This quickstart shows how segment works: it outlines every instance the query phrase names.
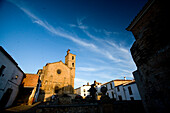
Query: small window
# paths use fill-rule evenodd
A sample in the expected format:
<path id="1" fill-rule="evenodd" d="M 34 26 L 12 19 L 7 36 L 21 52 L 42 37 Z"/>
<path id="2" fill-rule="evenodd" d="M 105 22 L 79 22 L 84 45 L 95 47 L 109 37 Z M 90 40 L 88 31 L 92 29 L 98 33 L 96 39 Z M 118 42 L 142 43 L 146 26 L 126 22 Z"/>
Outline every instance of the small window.
<path id="1" fill-rule="evenodd" d="M 120 91 L 119 87 L 117 87 L 117 90 Z"/>
<path id="2" fill-rule="evenodd" d="M 59 68 L 57 71 L 58 74 L 61 74 L 61 70 Z"/>
<path id="3" fill-rule="evenodd" d="M 133 94 L 130 86 L 129 85 L 128 90 L 130 95 L 132 95 Z"/>
<path id="4" fill-rule="evenodd" d="M 86 94 L 83 95 L 86 96 Z"/>
<path id="5" fill-rule="evenodd" d="M 3 72 L 6 67 L 3 65 L 2 65 L 0 69 L 0 76 L 4 76 Z"/>
<path id="6" fill-rule="evenodd" d="M 72 60 L 74 60 L 74 56 L 72 56 Z"/>
<path id="7" fill-rule="evenodd" d="M 134 97 L 130 97 L 130 98 L 133 102 L 134 98 Z"/>
<path id="8" fill-rule="evenodd" d="M 120 102 L 121 100 L 122 102 L 122 96 L 120 95 L 118 97 Z"/>
<path id="9" fill-rule="evenodd" d="M 114 98 L 114 94 L 115 93 L 111 92 L 112 96 L 112 98 Z"/>
<path id="10" fill-rule="evenodd" d="M 15 78 L 16 80 L 18 77 L 18 75 L 16 75 Z"/>
<path id="11" fill-rule="evenodd" d="M 86 92 L 85 88 L 84 91 L 85 92 Z"/>
<path id="12" fill-rule="evenodd" d="M 74 67 L 74 63 L 72 63 L 72 67 Z"/>
<path id="13" fill-rule="evenodd" d="M 110 83 L 111 90 L 113 88 L 112 85 L 112 83 Z"/>
<path id="14" fill-rule="evenodd" d="M 107 96 L 109 96 L 109 93 L 107 93 Z"/>

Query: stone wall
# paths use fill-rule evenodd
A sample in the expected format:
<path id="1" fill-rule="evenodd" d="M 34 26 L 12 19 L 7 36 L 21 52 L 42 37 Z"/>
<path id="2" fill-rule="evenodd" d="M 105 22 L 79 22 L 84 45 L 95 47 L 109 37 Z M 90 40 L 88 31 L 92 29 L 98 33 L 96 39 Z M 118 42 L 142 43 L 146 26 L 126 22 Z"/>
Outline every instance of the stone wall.
<path id="1" fill-rule="evenodd" d="M 101 101 L 97 101 L 92 103 L 87 103 L 87 102 L 83 100 L 83 101 L 76 104 L 77 103 L 71 104 L 62 105 L 52 104 L 47 102 L 40 105 L 36 106 L 33 108 L 25 112 L 28 113 L 145 113 L 143 106 L 141 101 L 112 101 L 104 103 L 101 103 Z"/>
<path id="2" fill-rule="evenodd" d="M 169 38 L 166 37 L 170 35 L 169 34 L 168 27 L 167 26 L 169 22 L 168 17 L 169 19 L 169 15 L 168 11 L 169 7 L 165 1 L 157 0 L 149 0 L 149 1 L 145 6 L 143 10 L 137 15 L 131 25 L 132 25 L 134 21 L 136 21 L 135 25 L 130 29 L 135 37 L 136 40 L 131 48 L 131 52 L 134 62 L 136 63 L 137 69 L 133 74 L 135 79 L 146 110 L 149 113 L 163 113 L 168 110 L 168 108 L 170 105 L 170 98 L 169 94 L 170 88 L 169 89 L 170 83 L 170 76 L 169 78 L 170 72 L 170 43 Z M 135 20 L 139 17 L 142 17 L 137 21 Z M 145 9 L 145 13 L 141 14 L 143 13 Z"/>

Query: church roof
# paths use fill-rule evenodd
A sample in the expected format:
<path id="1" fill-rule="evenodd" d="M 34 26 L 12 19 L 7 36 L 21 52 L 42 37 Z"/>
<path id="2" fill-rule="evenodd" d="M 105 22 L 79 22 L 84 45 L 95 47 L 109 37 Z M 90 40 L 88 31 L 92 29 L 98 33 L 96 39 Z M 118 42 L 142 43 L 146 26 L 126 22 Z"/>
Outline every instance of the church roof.
<path id="1" fill-rule="evenodd" d="M 23 80 L 22 83 L 25 89 L 26 88 L 33 88 L 37 86 L 39 76 L 36 74 L 26 74 L 26 76 Z"/>
<path id="2" fill-rule="evenodd" d="M 65 65 L 61 60 L 60 61 L 51 63 L 47 63 L 45 66 L 49 65 L 50 64 L 60 63 L 60 62 L 64 64 Z"/>

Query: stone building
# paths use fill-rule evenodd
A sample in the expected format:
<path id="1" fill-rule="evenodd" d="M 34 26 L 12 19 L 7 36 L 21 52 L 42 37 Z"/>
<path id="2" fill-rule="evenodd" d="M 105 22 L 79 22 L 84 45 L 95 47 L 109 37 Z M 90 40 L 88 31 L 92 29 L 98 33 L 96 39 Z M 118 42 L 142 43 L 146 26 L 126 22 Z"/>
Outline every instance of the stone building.
<path id="1" fill-rule="evenodd" d="M 134 62 L 136 63 L 137 69 L 133 74 L 137 84 L 145 109 L 147 113 L 164 113 L 168 111 L 169 111 L 170 101 L 170 94 L 169 96 L 170 88 L 170 76 L 169 78 L 170 72 L 170 47 L 169 30 L 168 25 L 169 27 L 169 9 L 170 9 L 168 1 L 158 0 L 149 0 L 143 8 L 134 19 L 131 23 L 126 29 L 132 32 L 136 40 L 133 44 L 131 48 L 131 52 Z"/>
<path id="2" fill-rule="evenodd" d="M 24 72 L 22 71 L 14 59 L 0 46 L 0 109 L 2 108 L 11 106 L 16 98 L 18 94 L 20 85 L 22 81 L 22 80 L 25 76 Z"/>
<path id="3" fill-rule="evenodd" d="M 52 63 L 48 63 L 42 68 L 44 69 L 39 70 L 37 74 L 40 75 L 40 79 L 42 84 L 40 93 L 39 98 L 41 100 L 45 100 L 43 101 L 50 100 L 51 96 L 54 95 L 69 94 L 73 94 L 74 92 L 74 85 L 75 71 L 75 67 L 76 55 L 72 54 L 68 48 L 67 55 L 65 57 L 65 63 L 64 63 L 61 61 Z"/>

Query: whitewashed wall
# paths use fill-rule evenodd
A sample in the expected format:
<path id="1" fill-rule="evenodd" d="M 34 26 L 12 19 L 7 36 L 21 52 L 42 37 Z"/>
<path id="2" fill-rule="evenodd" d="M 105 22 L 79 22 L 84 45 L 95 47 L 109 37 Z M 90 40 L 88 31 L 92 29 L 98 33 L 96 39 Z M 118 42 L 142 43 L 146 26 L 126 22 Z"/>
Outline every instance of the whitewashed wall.
<path id="1" fill-rule="evenodd" d="M 133 97 L 135 101 L 136 100 L 141 100 L 141 97 L 138 90 L 136 83 L 132 83 L 134 84 L 126 85 L 124 87 L 126 95 L 126 99 L 129 100 L 131 100 L 130 96 L 131 97 Z M 132 93 L 132 95 L 129 94 L 128 87 L 131 87 Z"/>
<path id="2" fill-rule="evenodd" d="M 81 89 L 81 94 L 79 94 L 83 97 L 87 97 L 85 96 L 90 95 L 90 92 L 87 91 L 92 87 L 90 86 L 82 86 Z M 85 89 L 85 93 L 84 91 Z M 85 95 L 84 96 L 84 94 L 85 94 Z"/>
<path id="3" fill-rule="evenodd" d="M 118 85 L 120 86 L 116 86 L 115 88 L 116 100 L 120 100 L 119 97 L 120 95 L 122 98 L 122 100 L 126 100 L 126 96 L 123 88 L 123 85 Z M 118 89 L 119 87 L 119 91 Z"/>
<path id="4" fill-rule="evenodd" d="M 119 101 L 119 99 L 120 101 L 119 96 L 121 96 L 122 100 L 131 100 L 131 97 L 135 99 L 133 100 L 141 100 L 141 99 L 136 83 L 128 84 L 123 84 L 115 87 L 113 80 L 112 82 L 110 82 L 106 84 L 99 86 L 101 87 L 96 87 L 97 91 L 97 94 L 101 93 L 100 90 L 102 86 L 107 87 L 108 90 L 106 94 L 111 98 L 114 98 Z M 129 94 L 128 86 L 129 87 L 131 87 L 132 93 L 132 95 Z M 110 83 L 111 85 L 112 83 L 112 89 L 111 87 Z M 118 90 L 119 87 L 119 92 Z M 113 95 L 112 93 L 113 91 Z"/>
<path id="5" fill-rule="evenodd" d="M 76 89 L 76 94 L 80 95 L 84 98 L 88 95 L 90 95 L 90 92 L 87 91 L 92 87 L 90 86 L 82 86 Z M 84 91 L 85 89 L 85 93 Z M 85 94 L 85 95 L 84 96 L 84 94 Z"/>
<path id="6" fill-rule="evenodd" d="M 107 87 L 108 91 L 107 89 L 106 95 L 107 95 L 111 98 L 115 98 L 114 91 L 114 82 L 113 81 L 106 84 L 102 85 L 101 85 L 97 87 L 97 92 L 98 94 L 102 92 L 100 91 L 101 87 L 104 87 L 102 86 Z M 113 96 L 112 94 L 113 91 Z M 112 84 L 112 88 L 111 86 Z"/>
<path id="7" fill-rule="evenodd" d="M 119 100 L 119 96 L 123 97 L 122 98 L 122 100 L 132 100 L 131 97 L 135 100 L 141 100 L 141 98 L 137 87 L 136 83 L 131 83 L 133 84 L 124 85 L 120 85 L 114 88 L 114 91 L 116 95 L 116 100 Z M 132 94 L 129 93 L 128 87 L 131 87 Z M 119 90 L 118 92 L 118 88 L 119 86 Z"/>
<path id="8" fill-rule="evenodd" d="M 23 77 L 23 75 L 22 71 L 20 71 L 16 65 L 7 58 L 9 57 L 6 57 L 0 50 L 0 68 L 3 64 L 6 67 L 3 72 L 4 76 L 0 76 L 0 99 L 1 99 L 3 95 L 6 91 L 9 88 L 13 89 L 11 96 L 6 106 L 7 107 L 11 105 L 15 99 L 18 93 L 18 89 Z M 17 78 L 15 77 L 18 76 Z"/>

